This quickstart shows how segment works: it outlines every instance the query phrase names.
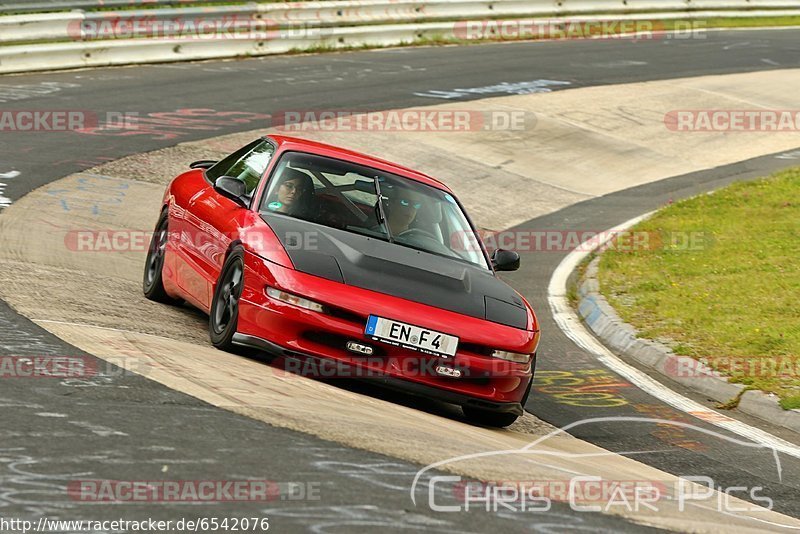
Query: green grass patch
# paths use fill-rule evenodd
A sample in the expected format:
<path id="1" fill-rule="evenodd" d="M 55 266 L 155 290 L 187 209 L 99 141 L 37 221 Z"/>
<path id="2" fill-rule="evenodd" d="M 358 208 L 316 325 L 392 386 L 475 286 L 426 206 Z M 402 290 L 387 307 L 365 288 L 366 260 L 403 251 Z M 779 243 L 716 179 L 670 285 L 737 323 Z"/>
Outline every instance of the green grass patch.
<path id="1" fill-rule="evenodd" d="M 581 282 L 585 277 L 589 265 L 597 256 L 597 252 L 592 252 L 581 261 L 575 269 L 576 273 L 568 282 L 567 287 L 567 299 L 573 308 L 577 308 L 580 300 L 579 290 L 579 286 Z"/>
<path id="2" fill-rule="evenodd" d="M 713 18 L 704 20 L 709 28 L 730 28 L 753 27 L 788 26 L 795 26 L 800 25 L 800 16 L 793 16 L 779 17 L 742 17 L 720 18 Z"/>
<path id="3" fill-rule="evenodd" d="M 626 250 L 609 250 L 601 256 L 599 275 L 601 291 L 624 320 L 637 328 L 641 337 L 668 342 L 676 353 L 702 359 L 735 382 L 777 394 L 784 408 L 800 408 L 800 167 L 758 181 L 734 184 L 712 194 L 703 195 L 673 204 L 632 230 L 648 235 L 648 245 Z"/>

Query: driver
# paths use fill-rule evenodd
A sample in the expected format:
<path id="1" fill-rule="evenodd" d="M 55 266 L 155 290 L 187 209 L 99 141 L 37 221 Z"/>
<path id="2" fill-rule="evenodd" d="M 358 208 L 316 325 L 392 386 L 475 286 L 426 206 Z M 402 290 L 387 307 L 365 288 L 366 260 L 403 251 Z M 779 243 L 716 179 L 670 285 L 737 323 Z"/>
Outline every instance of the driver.
<path id="1" fill-rule="evenodd" d="M 307 174 L 299 170 L 287 167 L 283 170 L 269 199 L 267 207 L 272 211 L 304 218 L 308 217 L 313 208 L 314 198 L 314 187 L 312 178 Z"/>
<path id="2" fill-rule="evenodd" d="M 410 229 L 410 226 L 417 216 L 417 212 L 422 205 L 419 199 L 412 191 L 401 189 L 393 194 L 385 204 L 386 217 L 390 232 L 394 237 Z"/>

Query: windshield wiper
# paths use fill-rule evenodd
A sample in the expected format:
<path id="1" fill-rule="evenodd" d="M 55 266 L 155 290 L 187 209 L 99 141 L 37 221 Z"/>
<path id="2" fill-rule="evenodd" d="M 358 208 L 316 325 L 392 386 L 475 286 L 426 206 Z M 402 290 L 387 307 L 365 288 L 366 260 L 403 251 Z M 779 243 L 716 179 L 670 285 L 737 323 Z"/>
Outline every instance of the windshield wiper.
<path id="1" fill-rule="evenodd" d="M 378 176 L 374 176 L 374 182 L 377 196 L 378 200 L 377 203 L 377 218 L 379 223 L 382 224 L 386 231 L 387 237 L 389 242 L 392 243 L 394 242 L 385 213 L 381 191 L 379 182 L 380 180 Z"/>

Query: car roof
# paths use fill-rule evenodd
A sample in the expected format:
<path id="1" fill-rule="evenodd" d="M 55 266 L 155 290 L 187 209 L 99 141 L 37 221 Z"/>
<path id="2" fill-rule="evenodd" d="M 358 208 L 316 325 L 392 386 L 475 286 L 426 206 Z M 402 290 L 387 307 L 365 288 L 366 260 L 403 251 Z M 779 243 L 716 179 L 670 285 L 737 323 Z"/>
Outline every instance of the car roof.
<path id="1" fill-rule="evenodd" d="M 438 180 L 415 170 L 386 160 L 343 148 L 305 139 L 288 136 L 269 134 L 269 138 L 276 142 L 281 150 L 294 150 L 348 161 L 405 177 L 452 193 L 448 187 Z"/>

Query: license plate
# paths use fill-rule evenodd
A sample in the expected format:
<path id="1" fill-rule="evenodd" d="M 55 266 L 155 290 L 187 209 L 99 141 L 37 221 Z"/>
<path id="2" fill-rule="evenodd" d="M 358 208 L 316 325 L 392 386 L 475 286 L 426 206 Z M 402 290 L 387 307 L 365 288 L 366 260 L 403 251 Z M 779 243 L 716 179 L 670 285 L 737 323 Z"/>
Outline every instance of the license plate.
<path id="1" fill-rule="evenodd" d="M 389 343 L 398 346 L 431 354 L 447 356 L 454 356 L 459 342 L 458 337 L 421 327 L 372 315 L 370 315 L 365 330 L 365 334 L 373 339 Z"/>

